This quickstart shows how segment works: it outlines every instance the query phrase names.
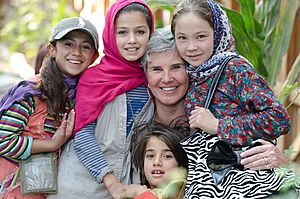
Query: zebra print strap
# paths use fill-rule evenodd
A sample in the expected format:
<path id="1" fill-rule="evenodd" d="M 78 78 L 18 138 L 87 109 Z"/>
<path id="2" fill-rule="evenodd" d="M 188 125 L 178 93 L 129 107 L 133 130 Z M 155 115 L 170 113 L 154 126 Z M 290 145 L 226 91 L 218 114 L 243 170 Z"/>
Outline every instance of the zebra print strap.
<path id="1" fill-rule="evenodd" d="M 224 69 L 229 61 L 235 57 L 238 57 L 235 55 L 230 55 L 232 56 L 228 56 L 221 64 L 221 65 L 218 69 L 212 81 L 212 83 L 209 89 L 209 90 L 205 103 L 204 108 L 209 109 L 209 108 L 211 104 L 212 99 L 215 93 L 215 92 L 220 80 L 220 78 Z"/>

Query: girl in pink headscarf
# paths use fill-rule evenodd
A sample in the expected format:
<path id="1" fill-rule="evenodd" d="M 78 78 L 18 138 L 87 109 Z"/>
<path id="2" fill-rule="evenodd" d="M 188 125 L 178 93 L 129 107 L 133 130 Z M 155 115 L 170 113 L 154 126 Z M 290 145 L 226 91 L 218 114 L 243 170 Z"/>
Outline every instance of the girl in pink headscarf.
<path id="1" fill-rule="evenodd" d="M 151 98 L 146 86 L 146 81 L 144 73 L 140 63 L 140 58 L 144 55 L 148 41 L 153 30 L 153 16 L 151 11 L 147 5 L 141 0 L 119 0 L 111 6 L 106 15 L 105 27 L 103 33 L 104 55 L 99 64 L 86 70 L 80 79 L 77 92 L 75 112 L 76 112 L 76 120 L 74 134 L 74 139 L 69 142 L 61 157 L 59 172 L 59 186 L 57 195 L 48 198 L 119 198 L 121 193 L 127 184 L 139 183 L 139 177 L 137 171 L 132 167 L 130 149 L 131 134 L 136 124 L 150 121 L 152 117 L 154 108 Z"/>

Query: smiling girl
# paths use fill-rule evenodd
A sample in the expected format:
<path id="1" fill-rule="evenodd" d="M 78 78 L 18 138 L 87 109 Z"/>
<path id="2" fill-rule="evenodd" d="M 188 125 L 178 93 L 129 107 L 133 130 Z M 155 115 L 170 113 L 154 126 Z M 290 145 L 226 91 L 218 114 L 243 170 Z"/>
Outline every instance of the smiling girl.
<path id="1" fill-rule="evenodd" d="M 59 190 L 57 195 L 50 197 L 54 198 L 119 198 L 122 191 L 125 185 L 139 182 L 137 171 L 132 168 L 131 155 L 129 149 L 132 131 L 136 123 L 150 120 L 154 108 L 148 91 L 146 85 L 146 78 L 140 63 L 140 58 L 144 55 L 146 46 L 153 30 L 153 16 L 148 6 L 141 0 L 117 0 L 110 8 L 106 14 L 105 25 L 103 32 L 104 55 L 101 60 L 100 63 L 88 69 L 80 78 L 77 93 L 75 111 L 76 109 L 75 138 L 67 144 L 67 150 L 64 151 L 60 160 L 59 176 Z"/>
<path id="2" fill-rule="evenodd" d="M 44 193 L 37 193 L 22 195 L 20 190 L 19 169 L 19 161 L 25 160 L 35 154 L 46 152 L 55 152 L 65 143 L 72 134 L 75 117 L 75 113 L 73 109 L 75 100 L 75 92 L 77 85 L 78 77 L 87 67 L 93 63 L 98 56 L 98 34 L 95 27 L 88 21 L 82 18 L 76 17 L 62 19 L 54 28 L 52 32 L 50 42 L 47 47 L 48 51 L 43 63 L 40 74 L 29 80 L 23 81 L 11 88 L 2 99 L 0 103 L 0 171 L 1 198 L 22 198 L 27 199 L 31 198 L 38 199 L 46 197 Z"/>

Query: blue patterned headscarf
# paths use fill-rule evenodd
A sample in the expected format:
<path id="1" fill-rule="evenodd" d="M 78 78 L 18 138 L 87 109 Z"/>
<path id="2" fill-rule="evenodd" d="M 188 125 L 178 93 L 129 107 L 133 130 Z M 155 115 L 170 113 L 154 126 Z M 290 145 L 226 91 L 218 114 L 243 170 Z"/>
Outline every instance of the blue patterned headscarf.
<path id="1" fill-rule="evenodd" d="M 234 39 L 232 35 L 231 28 L 228 18 L 226 14 L 217 3 L 212 0 L 207 0 L 212 12 L 214 24 L 214 42 L 213 53 L 211 57 L 198 67 L 194 67 L 190 65 L 187 66 L 187 71 L 190 76 L 197 79 L 201 81 L 206 79 L 207 77 L 216 72 L 218 68 L 223 61 L 227 56 L 233 55 L 237 55 L 235 50 Z"/>

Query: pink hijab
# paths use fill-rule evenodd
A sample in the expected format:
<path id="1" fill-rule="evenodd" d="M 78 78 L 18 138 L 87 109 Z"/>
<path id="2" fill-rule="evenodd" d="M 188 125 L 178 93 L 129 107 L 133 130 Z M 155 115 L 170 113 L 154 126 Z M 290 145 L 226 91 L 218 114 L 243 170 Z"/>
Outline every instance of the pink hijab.
<path id="1" fill-rule="evenodd" d="M 105 105 L 115 99 L 119 95 L 124 93 L 142 84 L 146 84 L 146 79 L 143 70 L 139 61 L 131 62 L 125 60 L 119 52 L 117 47 L 114 28 L 114 23 L 116 15 L 122 8 L 132 3 L 139 3 L 145 6 L 149 11 L 151 15 L 152 21 L 151 34 L 153 31 L 154 17 L 150 9 L 143 0 L 119 0 L 111 6 L 106 15 L 104 28 L 102 37 L 104 46 L 104 55 L 99 64 L 87 69 L 80 78 L 77 90 L 76 103 L 75 109 L 76 115 L 74 134 L 82 128 L 97 118 L 103 109 Z"/>

